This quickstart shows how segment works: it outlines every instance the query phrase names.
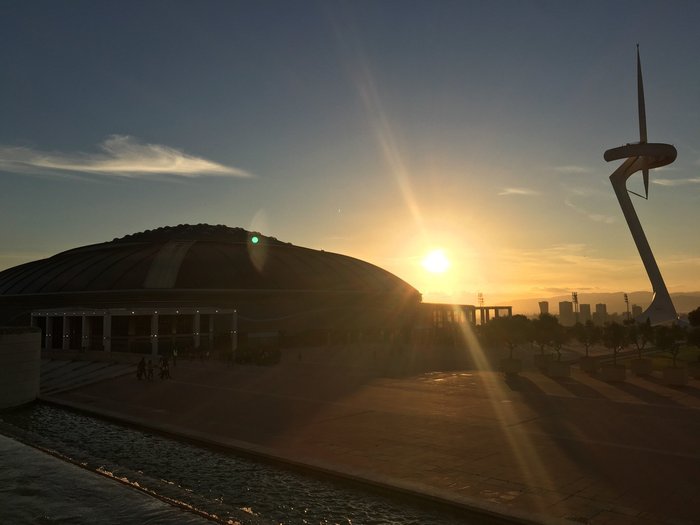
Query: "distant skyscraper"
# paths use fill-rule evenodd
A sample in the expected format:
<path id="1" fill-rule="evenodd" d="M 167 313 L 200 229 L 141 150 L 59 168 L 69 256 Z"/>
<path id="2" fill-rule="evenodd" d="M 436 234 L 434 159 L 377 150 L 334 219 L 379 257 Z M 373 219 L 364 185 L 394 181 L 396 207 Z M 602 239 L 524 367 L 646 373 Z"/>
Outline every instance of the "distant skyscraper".
<path id="1" fill-rule="evenodd" d="M 573 303 L 570 301 L 563 301 L 559 303 L 559 322 L 564 326 L 573 326 L 575 323 L 575 317 L 573 307 Z"/>
<path id="2" fill-rule="evenodd" d="M 598 325 L 602 325 L 608 321 L 607 307 L 606 304 L 599 303 L 595 305 L 595 312 L 593 315 L 593 322 Z"/>
<path id="3" fill-rule="evenodd" d="M 592 319 L 591 314 L 591 308 L 590 304 L 579 304 L 579 322 L 583 324 Z"/>
<path id="4" fill-rule="evenodd" d="M 549 305 L 548 301 L 541 301 L 537 304 L 539 305 L 540 313 L 543 314 L 549 314 Z"/>
<path id="5" fill-rule="evenodd" d="M 631 308 L 632 319 L 636 319 L 640 317 L 641 317 L 643 311 L 641 306 L 633 304 Z"/>

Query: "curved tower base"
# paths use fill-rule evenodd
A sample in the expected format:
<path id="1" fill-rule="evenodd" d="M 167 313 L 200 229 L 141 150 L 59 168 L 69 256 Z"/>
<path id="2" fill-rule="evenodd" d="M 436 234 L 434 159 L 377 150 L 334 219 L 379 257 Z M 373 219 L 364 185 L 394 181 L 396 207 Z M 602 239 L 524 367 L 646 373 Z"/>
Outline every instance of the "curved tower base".
<path id="1" fill-rule="evenodd" d="M 650 306 L 639 316 L 634 320 L 640 323 L 645 323 L 648 319 L 652 326 L 666 323 L 670 323 L 678 320 L 678 315 L 667 290 L 665 290 L 663 294 L 654 293 Z"/>

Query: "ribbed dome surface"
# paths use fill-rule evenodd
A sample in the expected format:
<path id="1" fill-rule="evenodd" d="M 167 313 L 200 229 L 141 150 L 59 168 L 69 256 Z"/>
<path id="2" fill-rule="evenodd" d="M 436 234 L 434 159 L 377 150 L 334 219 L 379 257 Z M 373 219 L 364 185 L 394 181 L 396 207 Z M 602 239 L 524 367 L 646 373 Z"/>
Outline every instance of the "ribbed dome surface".
<path id="1" fill-rule="evenodd" d="M 105 243 L 76 248 L 45 259 L 25 264 L 0 272 L 0 295 L 14 295 L 127 290 L 232 290 L 339 291 L 414 294 L 418 292 L 396 276 L 376 266 L 347 256 L 299 247 L 238 228 L 204 225 L 182 225 L 175 227 L 166 227 L 131 235 Z"/>

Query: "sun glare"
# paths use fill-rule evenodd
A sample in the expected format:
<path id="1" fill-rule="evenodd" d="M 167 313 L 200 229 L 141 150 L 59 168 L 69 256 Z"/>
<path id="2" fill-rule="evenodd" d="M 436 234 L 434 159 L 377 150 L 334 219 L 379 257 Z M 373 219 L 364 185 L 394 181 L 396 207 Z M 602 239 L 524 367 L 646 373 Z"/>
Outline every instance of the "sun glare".
<path id="1" fill-rule="evenodd" d="M 436 249 L 429 252 L 422 260 L 422 265 L 429 273 L 444 273 L 450 268 L 450 262 L 442 249 Z"/>

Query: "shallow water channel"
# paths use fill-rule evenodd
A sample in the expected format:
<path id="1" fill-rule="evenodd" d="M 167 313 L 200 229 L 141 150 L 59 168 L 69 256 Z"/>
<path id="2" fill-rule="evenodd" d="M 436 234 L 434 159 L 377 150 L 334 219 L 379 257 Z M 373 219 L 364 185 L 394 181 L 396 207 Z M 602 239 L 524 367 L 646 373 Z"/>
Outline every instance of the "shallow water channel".
<path id="1" fill-rule="evenodd" d="M 138 485 L 156 494 L 218 516 L 220 521 L 237 520 L 244 524 L 351 524 L 444 525 L 493 522 L 454 512 L 444 507 L 403 497 L 381 494 L 357 485 L 304 473 L 225 451 L 210 449 L 186 442 L 128 427 L 42 403 L 36 403 L 16 410 L 0 413 L 0 431 L 28 443 L 54 451 L 91 470 L 98 470 Z"/>

